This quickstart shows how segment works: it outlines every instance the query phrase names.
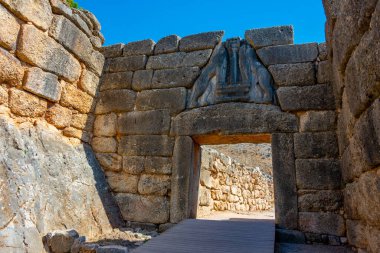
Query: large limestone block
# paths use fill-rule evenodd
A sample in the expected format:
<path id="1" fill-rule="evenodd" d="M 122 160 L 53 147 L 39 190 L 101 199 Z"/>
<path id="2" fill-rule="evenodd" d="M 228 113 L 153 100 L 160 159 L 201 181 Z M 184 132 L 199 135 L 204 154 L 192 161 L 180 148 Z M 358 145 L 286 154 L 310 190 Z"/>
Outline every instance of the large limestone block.
<path id="1" fill-rule="evenodd" d="M 199 50 L 208 49 L 212 49 L 219 43 L 220 43 L 224 34 L 224 31 L 218 31 L 214 32 L 210 32 L 187 36 L 183 38 L 180 40 L 179 49 L 180 51 L 184 51 L 186 52 Z"/>
<path id="2" fill-rule="evenodd" d="M 153 70 L 138 70 L 140 71 L 135 71 L 133 75 L 133 79 L 132 86 L 133 90 L 138 91 L 147 90 L 145 89 L 150 89 L 151 87 L 153 75 Z"/>
<path id="3" fill-rule="evenodd" d="M 94 137 L 92 141 L 92 147 L 96 153 L 116 153 L 117 151 L 117 147 L 118 143 L 115 138 L 109 137 Z"/>
<path id="4" fill-rule="evenodd" d="M 4 6 L 0 5 L 0 23 L 3 24 L 0 28 L 0 46 L 1 46 L 9 50 L 15 50 L 19 31 L 20 29 L 20 25 L 18 21 Z"/>
<path id="5" fill-rule="evenodd" d="M 327 45 L 325 42 L 323 43 L 318 44 L 318 48 L 319 54 L 318 59 L 321 61 L 326 61 L 328 58 L 328 54 Z"/>
<path id="6" fill-rule="evenodd" d="M 197 67 L 182 67 L 184 68 L 158 70 L 154 72 L 152 83 L 152 88 L 167 88 L 182 87 L 191 88 L 200 73 L 200 69 Z"/>
<path id="7" fill-rule="evenodd" d="M 136 111 L 123 114 L 119 117 L 118 124 L 118 132 L 121 134 L 136 135 L 145 134 L 149 135 L 162 134 L 168 134 L 170 126 L 170 116 L 169 111 L 165 110 L 156 110 L 152 111 L 148 111 L 140 112 Z"/>
<path id="8" fill-rule="evenodd" d="M 321 132 L 319 133 L 296 133 L 294 137 L 294 143 L 295 147 L 294 147 L 296 158 L 300 159 L 309 158 L 334 158 L 338 157 L 338 146 L 335 132 Z"/>
<path id="9" fill-rule="evenodd" d="M 145 55 L 137 55 L 135 56 L 130 56 L 113 58 L 107 59 L 106 68 L 105 70 L 111 72 L 116 72 L 135 71 L 144 69 L 147 61 L 147 56 Z"/>
<path id="10" fill-rule="evenodd" d="M 165 109 L 169 110 L 171 115 L 177 114 L 184 110 L 186 105 L 186 95 L 187 93 L 185 88 L 173 88 L 171 89 L 165 89 L 149 90 L 138 93 L 136 101 L 136 109 L 142 111 L 160 109 Z"/>
<path id="11" fill-rule="evenodd" d="M 47 71 L 49 71 L 71 82 L 78 80 L 81 72 L 81 67 L 78 61 L 58 43 L 47 35 L 33 26 L 27 24 L 22 26 L 19 44 L 17 51 L 18 57 L 26 62 L 39 67 Z"/>
<path id="12" fill-rule="evenodd" d="M 332 73 L 331 75 L 332 71 L 331 65 L 329 61 L 322 61 L 318 63 L 317 70 L 317 79 L 318 83 L 328 83 L 333 80 L 331 79 Z"/>
<path id="13" fill-rule="evenodd" d="M 324 234 L 340 236 L 344 236 L 345 232 L 345 224 L 344 219 L 341 215 L 333 213 L 329 213 L 307 212 L 299 212 L 299 224 L 301 231 L 322 234 Z"/>
<path id="14" fill-rule="evenodd" d="M 277 90 L 277 94 L 278 98 L 281 108 L 285 111 L 292 111 L 315 110 L 335 110 L 335 101 L 332 87 L 327 84 L 322 84 L 318 85 L 299 87 L 294 86 L 290 87 L 281 87 Z"/>
<path id="15" fill-rule="evenodd" d="M 70 109 L 63 107 L 58 104 L 54 104 L 53 106 L 49 107 L 46 113 L 45 117 L 47 121 L 55 126 L 59 129 L 64 128 L 70 126 L 71 121 L 72 117 L 72 112 Z"/>
<path id="16" fill-rule="evenodd" d="M 245 38 L 256 50 L 263 47 L 281 45 L 293 44 L 294 40 L 293 31 L 293 26 L 276 26 L 278 27 L 263 28 L 248 30 L 245 33 Z"/>
<path id="17" fill-rule="evenodd" d="M 96 50 L 93 50 L 90 56 L 88 61 L 86 63 L 88 67 L 92 70 L 100 77 L 103 71 L 103 68 L 105 64 L 105 59 L 103 55 L 103 54 Z"/>
<path id="18" fill-rule="evenodd" d="M 154 49 L 155 43 L 153 40 L 149 39 L 145 40 L 139 41 L 129 43 L 124 46 L 123 53 L 124 56 L 139 55 L 152 55 Z"/>
<path id="19" fill-rule="evenodd" d="M 279 64 L 302 63 L 303 62 L 312 62 L 316 60 L 318 56 L 318 43 L 310 43 L 308 44 L 284 45 L 267 47 L 257 50 L 257 53 L 260 59 L 266 66 L 270 65 Z"/>
<path id="20" fill-rule="evenodd" d="M 82 90 L 86 92 L 90 95 L 94 97 L 95 97 L 98 89 L 99 82 L 99 78 L 97 75 L 90 71 L 86 69 L 87 70 L 83 70 L 82 75 L 80 79 L 79 86 Z"/>
<path id="21" fill-rule="evenodd" d="M 145 161 L 144 162 L 144 170 L 146 173 L 155 174 L 163 174 L 170 175 L 172 170 L 172 158 L 164 157 L 146 157 Z"/>
<path id="22" fill-rule="evenodd" d="M 64 15 L 64 16 L 68 17 L 68 18 L 72 16 L 73 12 L 71 8 L 62 1 L 60 0 L 50 0 L 51 5 L 53 13 L 56 14 Z"/>
<path id="23" fill-rule="evenodd" d="M 129 136 L 121 137 L 118 151 L 120 155 L 137 156 L 165 156 L 167 157 L 172 155 L 173 153 L 174 142 L 174 138 L 166 136 L 156 135 L 131 135 Z"/>
<path id="24" fill-rule="evenodd" d="M 336 127 L 336 115 L 335 111 L 307 111 L 307 112 L 301 115 L 300 118 L 300 130 L 303 132 L 333 131 Z"/>
<path id="25" fill-rule="evenodd" d="M 31 22 L 41 29 L 46 30 L 48 29 L 52 21 L 53 17 L 51 6 L 49 0 L 1 0 L 0 2 L 6 6 L 15 14 L 21 19 Z"/>
<path id="26" fill-rule="evenodd" d="M 0 82 L 3 83 L 9 84 L 14 86 L 21 85 L 22 83 L 23 78 L 24 74 L 24 70 L 19 60 L 9 53 L 1 48 L 0 49 Z"/>
<path id="27" fill-rule="evenodd" d="M 160 54 L 176 52 L 178 50 L 180 38 L 176 35 L 171 35 L 161 39 L 157 42 L 154 50 L 154 54 L 156 55 Z"/>
<path id="28" fill-rule="evenodd" d="M 53 74 L 44 71 L 39 68 L 35 67 L 28 69 L 26 76 L 26 80 L 24 84 L 24 89 L 31 92 L 38 96 L 42 97 L 53 102 L 58 102 L 61 96 L 61 92 L 62 88 L 57 76 Z"/>
<path id="29" fill-rule="evenodd" d="M 310 189 L 321 190 L 331 190 L 340 189 L 342 184 L 340 161 L 333 159 L 296 159 L 296 167 L 297 189 L 305 189 L 312 190 Z"/>
<path id="30" fill-rule="evenodd" d="M 316 83 L 315 72 L 315 68 L 313 63 L 298 63 L 294 64 L 280 64 L 269 66 L 268 70 L 270 71 L 274 80 L 276 85 L 280 86 L 298 86 L 313 85 Z"/>
<path id="31" fill-rule="evenodd" d="M 107 170 L 116 172 L 120 172 L 122 169 L 122 158 L 120 155 L 109 153 L 97 153 L 96 156 L 97 159 L 104 170 Z"/>
<path id="32" fill-rule="evenodd" d="M 93 126 L 95 118 L 95 116 L 91 114 L 85 114 L 75 113 L 77 114 L 73 114 L 71 125 L 72 126 L 76 128 L 81 129 L 87 131 L 92 131 Z"/>
<path id="33" fill-rule="evenodd" d="M 137 175 L 141 174 L 144 171 L 145 167 L 145 157 L 139 156 L 124 156 L 123 159 L 123 171 L 125 171 L 127 173 Z"/>
<path id="34" fill-rule="evenodd" d="M 325 190 L 319 191 L 301 191 L 301 195 L 298 198 L 298 204 L 300 212 L 317 212 L 322 211 L 326 212 L 327 211 L 334 212 L 338 211 L 342 208 L 343 204 L 343 193 L 339 190 L 332 191 L 330 190 Z"/>
<path id="35" fill-rule="evenodd" d="M 100 96 L 96 106 L 95 114 L 102 114 L 112 112 L 125 112 L 132 111 L 134 107 L 135 103 L 136 95 L 133 91 L 125 89 L 122 89 L 118 90 L 109 90 L 101 92 L 100 91 Z"/>
<path id="36" fill-rule="evenodd" d="M 106 58 L 110 58 L 122 56 L 124 45 L 125 44 L 120 43 L 118 44 L 112 45 L 104 47 L 101 48 L 101 51 Z"/>
<path id="37" fill-rule="evenodd" d="M 97 115 L 94 124 L 94 135 L 97 136 L 107 136 L 111 137 L 116 135 L 117 123 L 117 116 L 114 112 L 109 114 L 101 115 Z"/>
<path id="38" fill-rule="evenodd" d="M 92 97 L 85 92 L 82 91 L 78 89 L 74 86 L 69 84 L 66 84 L 62 92 L 62 95 L 60 103 L 65 106 L 74 108 L 80 112 L 82 113 L 86 113 L 90 112 L 90 111 L 93 106 L 93 97 Z"/>
<path id="39" fill-rule="evenodd" d="M 132 85 L 132 82 L 133 72 L 129 71 L 127 72 L 107 73 L 102 75 L 101 79 L 100 90 L 101 91 L 109 90 L 114 89 L 131 89 Z"/>
<path id="40" fill-rule="evenodd" d="M 171 134 L 176 135 L 201 135 L 213 133 L 226 134 L 224 135 L 235 134 L 269 133 L 278 132 L 294 132 L 298 130 L 297 121 L 295 116 L 287 113 L 281 112 L 279 108 L 275 106 L 238 103 L 228 103 L 199 108 L 184 112 L 175 117 L 172 122 Z"/>
<path id="41" fill-rule="evenodd" d="M 47 103 L 46 101 L 39 98 L 38 97 L 27 92 L 15 89 L 10 89 L 9 106 L 12 113 L 22 116 L 33 117 L 38 117 L 43 116 L 47 109 Z"/>
<path id="42" fill-rule="evenodd" d="M 9 95 L 8 93 L 8 89 L 4 88 L 6 87 L 0 86 L 0 105 L 3 104 L 7 104 L 8 102 Z"/>
<path id="43" fill-rule="evenodd" d="M 163 196 L 167 194 L 169 189 L 170 189 L 170 176 L 160 175 L 149 175 L 145 174 L 140 177 L 140 179 L 138 185 L 138 192 L 143 195 L 158 195 Z"/>
<path id="44" fill-rule="evenodd" d="M 129 175 L 129 174 L 110 171 L 106 171 L 107 181 L 109 184 L 113 192 L 120 193 L 137 193 L 139 178 L 138 176 L 134 175 Z"/>
<path id="45" fill-rule="evenodd" d="M 116 200 L 120 208 L 123 218 L 128 221 L 132 221 L 150 223 L 160 224 L 168 222 L 169 218 L 169 202 L 167 197 L 159 196 L 141 196 L 133 194 L 116 194 Z"/>

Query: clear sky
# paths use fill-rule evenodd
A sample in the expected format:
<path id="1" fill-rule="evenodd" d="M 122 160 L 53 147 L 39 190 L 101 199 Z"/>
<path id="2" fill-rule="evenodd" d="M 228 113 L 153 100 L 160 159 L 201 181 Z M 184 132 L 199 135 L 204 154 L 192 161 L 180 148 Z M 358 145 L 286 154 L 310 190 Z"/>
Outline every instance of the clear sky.
<path id="1" fill-rule="evenodd" d="M 226 33 L 224 38 L 244 37 L 244 31 L 249 29 L 293 24 L 295 32 L 295 43 L 318 42 L 325 42 L 324 28 L 325 16 L 321 0 L 193 0 L 77 0 L 80 6 L 93 12 L 102 24 L 102 31 L 106 39 L 105 45 L 124 43 L 151 38 L 157 42 L 160 38 L 173 34 L 183 37 L 187 35 L 223 29 Z"/>

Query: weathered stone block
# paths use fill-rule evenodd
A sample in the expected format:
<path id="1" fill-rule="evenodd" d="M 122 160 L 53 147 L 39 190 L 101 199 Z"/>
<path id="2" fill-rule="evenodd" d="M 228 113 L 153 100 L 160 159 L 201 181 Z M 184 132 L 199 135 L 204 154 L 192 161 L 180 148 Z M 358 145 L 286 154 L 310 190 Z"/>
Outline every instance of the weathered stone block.
<path id="1" fill-rule="evenodd" d="M 298 221 L 298 206 L 297 199 L 296 176 L 293 139 L 293 134 L 272 134 L 272 152 L 273 174 L 275 188 L 274 191 L 276 202 L 275 200 L 276 223 L 280 228 L 295 229 L 298 227 L 297 219 Z M 288 180 L 283 180 L 285 178 Z"/>
<path id="2" fill-rule="evenodd" d="M 176 35 L 171 35 L 161 39 L 157 42 L 155 46 L 154 53 L 155 55 L 159 54 L 170 53 L 178 51 L 179 43 L 180 39 L 181 38 Z"/>
<path id="3" fill-rule="evenodd" d="M 70 109 L 63 107 L 58 104 L 55 104 L 49 108 L 46 113 L 45 117 L 48 122 L 53 125 L 59 129 L 64 128 L 70 126 L 71 121 L 72 117 L 72 113 Z"/>
<path id="4" fill-rule="evenodd" d="M 26 80 L 24 84 L 24 89 L 31 92 L 38 96 L 42 97 L 53 102 L 59 101 L 61 94 L 61 86 L 56 75 L 42 71 L 40 68 L 33 67 L 28 69 L 26 76 Z"/>
<path id="5" fill-rule="evenodd" d="M 108 153 L 97 153 L 96 156 L 97 159 L 101 165 L 104 170 L 106 170 L 118 172 L 122 170 L 122 158 L 120 155 Z"/>
<path id="6" fill-rule="evenodd" d="M 118 126 L 118 132 L 121 134 L 135 135 L 144 134 L 152 135 L 159 134 L 168 134 L 170 126 L 170 113 L 166 110 L 158 110 L 154 111 L 136 112 L 138 111 L 123 114 L 119 117 Z"/>
<path id="7" fill-rule="evenodd" d="M 165 174 L 170 175 L 172 170 L 172 158 L 160 157 L 146 157 L 145 161 L 144 162 L 144 170 L 146 173 L 155 174 Z"/>
<path id="8" fill-rule="evenodd" d="M 72 126 L 76 128 L 88 131 L 92 131 L 93 127 L 93 124 L 95 119 L 94 115 L 90 114 L 83 114 L 77 113 L 73 115 L 71 125 Z"/>
<path id="9" fill-rule="evenodd" d="M 341 173 L 340 164 L 339 160 L 329 159 L 296 159 L 296 171 L 297 185 L 298 189 L 306 189 L 327 190 L 331 190 L 340 189 L 342 184 L 341 179 Z"/>
<path id="10" fill-rule="evenodd" d="M 318 45 L 318 49 L 319 55 L 318 57 L 320 61 L 324 61 L 328 59 L 328 55 L 327 44 L 325 43 L 321 43 L 319 44 Z"/>
<path id="11" fill-rule="evenodd" d="M 88 70 L 83 70 L 81 78 L 80 77 L 79 87 L 90 95 L 94 97 L 96 94 L 98 89 L 99 81 L 99 77 L 95 74 Z"/>
<path id="12" fill-rule="evenodd" d="M 314 110 L 335 110 L 335 101 L 333 91 L 331 86 L 327 84 L 322 84 L 320 85 L 309 86 L 301 87 L 281 87 L 277 90 L 277 94 L 281 108 L 286 111 Z"/>
<path id="13" fill-rule="evenodd" d="M 74 242 L 79 236 L 78 232 L 74 230 L 67 230 L 65 231 L 55 231 L 51 233 L 48 233 L 45 237 L 46 243 L 49 248 L 52 252 L 62 253 L 66 252 L 70 252 L 71 248 L 74 243 Z"/>
<path id="14" fill-rule="evenodd" d="M 4 88 L 6 87 L 0 86 L 0 105 L 3 104 L 7 104 L 8 102 L 9 95 L 8 94 L 8 89 Z"/>
<path id="15" fill-rule="evenodd" d="M 175 117 L 172 122 L 171 134 L 176 135 L 201 135 L 213 133 L 227 134 L 237 134 L 285 132 L 293 132 L 298 131 L 297 120 L 294 115 L 286 113 L 280 111 L 278 107 L 274 106 L 252 104 L 234 103 L 228 103 L 199 108 L 184 112 Z"/>
<path id="16" fill-rule="evenodd" d="M 114 153 L 117 151 L 117 147 L 118 143 L 117 142 L 114 138 L 106 137 L 94 137 L 92 141 L 92 147 L 96 153 Z"/>
<path id="17" fill-rule="evenodd" d="M 132 86 L 133 90 L 139 91 L 149 89 L 151 88 L 152 81 L 153 75 L 153 70 L 141 70 L 134 72 Z"/>
<path id="18" fill-rule="evenodd" d="M 50 0 L 52 10 L 54 14 L 64 15 L 65 17 L 69 18 L 71 17 L 73 13 L 71 8 L 68 5 L 64 4 L 64 2 L 60 0 Z"/>
<path id="19" fill-rule="evenodd" d="M 101 92 L 100 93 L 99 101 L 98 101 L 95 112 L 97 114 L 102 114 L 110 112 L 125 112 L 132 111 L 134 107 L 135 103 L 136 95 L 134 91 L 123 89 L 119 89 L 121 90 L 109 90 Z"/>
<path id="20" fill-rule="evenodd" d="M 331 75 L 332 70 L 331 65 L 329 61 L 322 61 L 318 63 L 317 78 L 318 83 L 328 83 L 333 80 L 331 80 L 332 73 Z"/>
<path id="21" fill-rule="evenodd" d="M 268 70 L 269 70 L 277 86 L 300 86 L 313 85 L 316 83 L 314 63 L 297 63 L 295 64 L 280 64 L 269 66 Z"/>
<path id="22" fill-rule="evenodd" d="M 78 80 L 81 72 L 81 67 L 78 61 L 57 42 L 46 34 L 31 25 L 26 24 L 22 26 L 18 49 L 17 50 L 17 56 L 24 61 L 33 65 L 35 65 L 43 69 L 51 72 L 71 82 Z"/>
<path id="23" fill-rule="evenodd" d="M 120 72 L 133 71 L 140 70 L 144 69 L 148 58 L 147 57 L 146 55 L 138 55 L 134 56 L 130 56 L 113 58 L 107 59 L 106 67 L 107 65 L 106 71 L 111 72 Z"/>
<path id="24" fill-rule="evenodd" d="M 6 51 L 1 48 L 0 49 L 0 82 L 3 83 L 10 84 L 14 86 L 23 84 L 22 83 L 22 82 L 24 74 L 24 70 L 19 60 L 18 60 L 12 55 Z"/>
<path id="25" fill-rule="evenodd" d="M 136 109 L 141 111 L 159 109 L 165 109 L 169 110 L 171 115 L 177 114 L 185 109 L 186 105 L 186 95 L 187 93 L 185 88 L 173 88 L 171 89 L 163 89 L 143 91 L 138 93 L 136 101 Z"/>
<path id="26" fill-rule="evenodd" d="M 149 175 L 143 174 L 140 178 L 138 185 L 138 191 L 140 194 L 147 195 L 158 195 L 163 196 L 167 194 L 169 189 L 170 189 L 170 176 L 160 175 Z"/>
<path id="27" fill-rule="evenodd" d="M 64 129 L 62 133 L 63 133 L 64 136 L 68 137 L 72 137 L 80 140 L 87 143 L 90 142 L 91 138 L 92 138 L 92 134 L 86 131 L 80 130 L 82 129 L 77 129 L 73 127 L 68 127 Z"/>
<path id="28" fill-rule="evenodd" d="M 124 173 L 117 173 L 110 171 L 106 171 L 105 173 L 107 177 L 107 180 L 112 190 L 117 193 L 137 193 L 137 189 L 139 178 L 139 177 L 135 175 L 131 175 Z"/>
<path id="29" fill-rule="evenodd" d="M 284 45 L 267 47 L 257 50 L 257 53 L 262 62 L 267 66 L 269 65 L 280 64 L 300 63 L 305 62 L 312 62 L 316 60 L 318 55 L 318 43 L 310 43 L 308 44 Z"/>
<path id="30" fill-rule="evenodd" d="M 53 16 L 49 0 L 25 0 L 21 1 L 9 0 L 1 0 L 0 2 L 5 5 L 9 9 L 20 18 L 26 21 L 32 22 L 35 25 L 43 30 L 47 30 L 51 23 Z"/>
<path id="31" fill-rule="evenodd" d="M 322 132 L 320 133 L 295 133 L 294 138 L 295 152 L 296 158 L 334 158 L 338 157 L 338 150 L 337 141 L 336 137 L 335 132 Z"/>
<path id="32" fill-rule="evenodd" d="M 117 116 L 114 112 L 109 114 L 101 115 L 97 115 L 95 120 L 94 127 L 94 135 L 97 136 L 114 136 L 116 135 L 117 123 Z"/>
<path id="33" fill-rule="evenodd" d="M 166 136 L 154 135 L 133 135 L 129 136 L 121 137 L 118 153 L 124 155 L 135 156 L 171 156 L 173 152 L 174 138 Z"/>
<path id="34" fill-rule="evenodd" d="M 155 71 L 153 76 L 152 83 L 152 88 L 166 88 L 183 87 L 190 88 L 193 84 L 197 77 L 199 76 L 200 70 L 198 67 L 187 67 L 185 68 L 171 69 L 159 70 Z"/>
<path id="35" fill-rule="evenodd" d="M 0 8 L 0 23 L 5 25 L 0 26 L 0 46 L 10 50 L 15 50 L 16 48 L 17 39 L 20 28 L 20 25 L 18 21 L 6 8 L 1 5 Z"/>
<path id="36" fill-rule="evenodd" d="M 262 48 L 262 47 L 282 45 L 292 44 L 294 43 L 293 26 L 276 26 L 278 27 L 263 28 L 248 30 L 245 33 L 245 39 L 256 49 Z"/>
<path id="37" fill-rule="evenodd" d="M 167 197 L 159 196 L 142 196 L 131 194 L 116 194 L 116 200 L 121 210 L 122 215 L 124 219 L 129 221 L 146 222 L 159 224 L 168 222 L 169 218 L 169 202 Z"/>
<path id="38" fill-rule="evenodd" d="M 139 55 L 152 55 L 154 49 L 155 43 L 153 40 L 149 39 L 145 40 L 139 41 L 129 43 L 124 46 L 123 53 L 124 56 Z"/>
<path id="39" fill-rule="evenodd" d="M 61 98 L 60 103 L 65 106 L 74 108 L 82 113 L 86 113 L 90 112 L 91 109 L 93 104 L 93 97 L 92 97 L 86 93 L 69 84 L 66 84 L 63 89 Z"/>
<path id="40" fill-rule="evenodd" d="M 96 16 L 92 13 L 86 10 L 81 10 L 81 12 L 85 14 L 88 19 L 89 19 L 92 24 L 93 28 L 93 30 L 100 31 L 101 29 L 101 25 Z"/>
<path id="41" fill-rule="evenodd" d="M 343 206 L 343 195 L 340 190 L 336 191 L 323 190 L 321 191 L 301 191 L 300 196 L 298 196 L 298 204 L 300 212 L 313 212 L 326 211 L 335 212 L 340 210 Z"/>
<path id="42" fill-rule="evenodd" d="M 181 39 L 180 42 L 179 47 L 180 51 L 186 51 L 184 52 L 193 51 L 207 49 L 212 49 L 219 43 L 220 43 L 224 34 L 224 31 L 217 31 L 215 32 L 201 33 L 199 34 L 187 36 Z"/>
<path id="43" fill-rule="evenodd" d="M 345 232 L 345 225 L 344 218 L 340 215 L 332 213 L 325 213 L 303 212 L 299 212 L 299 225 L 301 230 L 307 232 L 322 234 L 334 235 L 339 236 L 344 236 Z"/>
<path id="44" fill-rule="evenodd" d="M 331 131 L 336 129 L 336 115 L 335 111 L 307 111 L 307 112 L 301 115 L 300 118 L 300 130 L 303 132 L 308 132 L 327 131 Z"/>
<path id="45" fill-rule="evenodd" d="M 11 112 L 21 116 L 32 117 L 39 117 L 43 115 L 47 109 L 47 102 L 44 100 L 38 98 L 38 97 L 26 92 L 19 90 L 15 89 L 11 89 L 10 92 L 9 102 L 9 106 L 11 110 Z"/>
<path id="46" fill-rule="evenodd" d="M 181 64 L 180 63 L 180 67 L 191 67 L 195 66 L 202 67 L 206 65 L 206 64 L 209 60 L 213 51 L 212 49 L 208 49 L 206 50 L 202 50 L 198 51 L 190 52 L 185 55 L 183 60 Z"/>
<path id="47" fill-rule="evenodd" d="M 368 244 L 368 240 L 367 229 L 366 225 L 365 225 L 359 221 L 351 220 L 347 220 L 347 238 L 350 244 L 360 248 L 366 248 Z"/>
<path id="48" fill-rule="evenodd" d="M 165 54 L 154 56 L 149 57 L 149 59 L 146 66 L 147 69 L 171 69 L 180 67 L 186 54 L 185 52 L 178 52 L 174 53 Z"/>
<path id="49" fill-rule="evenodd" d="M 123 72 L 111 73 L 103 74 L 101 78 L 100 91 L 110 90 L 115 89 L 131 89 L 132 86 L 132 82 L 133 72 L 131 71 L 127 72 Z"/>
<path id="50" fill-rule="evenodd" d="M 101 51 L 106 58 L 110 58 L 122 56 L 124 46 L 125 45 L 121 43 L 119 44 L 112 45 L 110 46 L 102 47 Z"/>
<path id="51" fill-rule="evenodd" d="M 145 167 L 145 157 L 137 156 L 124 156 L 123 159 L 123 171 L 124 171 L 130 174 L 138 175 L 142 173 L 144 171 Z"/>
<path id="52" fill-rule="evenodd" d="M 93 50 L 89 59 L 86 63 L 88 67 L 92 70 L 99 76 L 101 76 L 105 62 L 105 59 L 103 55 L 99 52 L 95 50 Z"/>

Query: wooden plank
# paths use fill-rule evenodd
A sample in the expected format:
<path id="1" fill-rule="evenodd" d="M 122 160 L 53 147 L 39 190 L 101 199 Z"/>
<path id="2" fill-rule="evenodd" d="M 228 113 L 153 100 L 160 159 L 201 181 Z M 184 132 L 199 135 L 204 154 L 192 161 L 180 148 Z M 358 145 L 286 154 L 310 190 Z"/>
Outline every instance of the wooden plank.
<path id="1" fill-rule="evenodd" d="M 134 250 L 133 253 L 212 253 L 216 252 L 221 253 L 274 253 L 275 228 L 273 220 L 269 220 L 229 221 L 195 220 L 185 220 L 166 232 Z"/>

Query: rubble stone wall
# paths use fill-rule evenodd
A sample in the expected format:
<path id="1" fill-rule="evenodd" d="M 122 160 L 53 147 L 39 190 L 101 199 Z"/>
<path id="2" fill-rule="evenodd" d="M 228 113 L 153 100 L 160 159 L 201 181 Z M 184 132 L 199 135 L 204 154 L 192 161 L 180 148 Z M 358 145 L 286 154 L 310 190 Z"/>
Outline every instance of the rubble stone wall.
<path id="1" fill-rule="evenodd" d="M 199 204 L 197 216 L 205 216 L 210 214 L 214 211 L 252 212 L 256 211 L 273 210 L 274 206 L 273 177 L 269 174 L 264 173 L 260 167 L 249 167 L 244 164 L 239 163 L 232 158 L 209 147 L 202 147 L 202 154 L 200 178 L 200 184 L 198 202 Z"/>
<path id="2" fill-rule="evenodd" d="M 358 248 L 364 252 L 380 252 L 380 147 L 380 83 L 379 79 L 380 67 L 380 2 L 376 0 L 362 1 L 323 1 L 327 18 L 326 31 L 328 50 L 334 90 L 337 102 L 338 120 L 338 132 L 339 153 L 341 157 L 343 184 L 345 223 L 346 222 L 348 243 Z"/>

